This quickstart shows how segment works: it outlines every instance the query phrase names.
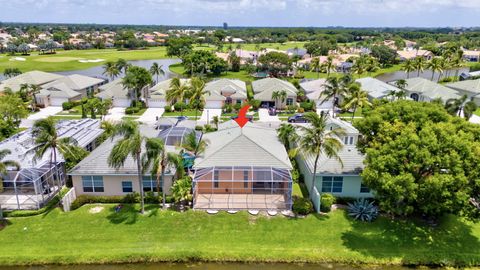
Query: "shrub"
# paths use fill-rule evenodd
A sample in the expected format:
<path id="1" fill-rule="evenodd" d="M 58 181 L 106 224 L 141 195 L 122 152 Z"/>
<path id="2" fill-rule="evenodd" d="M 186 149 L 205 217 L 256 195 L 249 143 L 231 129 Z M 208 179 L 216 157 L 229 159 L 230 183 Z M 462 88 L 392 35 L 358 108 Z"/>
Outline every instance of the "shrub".
<path id="1" fill-rule="evenodd" d="M 442 78 L 439 82 L 441 83 L 445 83 L 454 81 L 454 77 L 444 77 L 446 78 Z"/>
<path id="2" fill-rule="evenodd" d="M 304 113 L 305 112 L 304 108 L 299 107 L 297 110 L 298 113 Z"/>
<path id="3" fill-rule="evenodd" d="M 203 131 L 203 126 L 199 125 L 196 125 L 195 128 L 195 130 L 199 131 Z"/>
<path id="4" fill-rule="evenodd" d="M 286 111 L 289 113 L 293 113 L 297 110 L 297 106 L 293 105 L 290 105 L 286 107 Z"/>
<path id="5" fill-rule="evenodd" d="M 138 107 L 129 107 L 125 109 L 125 113 L 129 115 L 132 114 L 138 113 L 140 110 L 140 108 Z"/>
<path id="6" fill-rule="evenodd" d="M 223 109 L 224 112 L 227 113 L 231 113 L 233 110 L 233 106 L 230 104 L 224 104 Z"/>
<path id="7" fill-rule="evenodd" d="M 325 193 L 321 195 L 321 199 L 320 200 L 321 206 L 320 208 L 322 212 L 330 212 L 331 208 L 331 206 L 335 203 L 336 199 L 335 198 L 332 194 L 328 193 Z"/>
<path id="8" fill-rule="evenodd" d="M 168 106 L 165 106 L 164 110 L 165 108 L 165 112 L 170 113 L 168 112 L 172 112 L 172 107 L 170 105 L 166 105 Z"/>
<path id="9" fill-rule="evenodd" d="M 254 110 L 258 110 L 261 104 L 261 101 L 259 100 L 252 99 L 248 101 L 248 103 Z"/>
<path id="10" fill-rule="evenodd" d="M 67 101 L 67 102 L 62 103 L 62 109 L 65 111 L 72 109 L 75 106 L 74 103 L 70 102 Z"/>
<path id="11" fill-rule="evenodd" d="M 71 210 L 73 210 L 77 209 L 86 204 L 95 203 L 127 203 L 125 200 L 127 199 L 126 196 L 101 196 L 85 195 L 81 195 L 76 198 L 76 199 L 71 205 Z M 129 197 L 128 197 L 129 202 L 133 198 Z"/>
<path id="12" fill-rule="evenodd" d="M 300 103 L 300 107 L 304 109 L 304 111 L 312 111 L 314 107 L 315 103 L 312 101 L 305 101 Z"/>
<path id="13" fill-rule="evenodd" d="M 174 104 L 174 107 L 175 111 L 179 111 L 187 109 L 187 105 L 185 103 L 181 102 L 178 102 Z"/>
<path id="14" fill-rule="evenodd" d="M 311 201 L 307 198 L 300 197 L 296 196 L 293 196 L 293 203 L 292 210 L 295 214 L 306 215 L 313 212 L 313 205 Z"/>
<path id="15" fill-rule="evenodd" d="M 347 204 L 352 203 L 357 200 L 357 198 L 349 197 L 336 197 L 336 203 L 338 204 L 349 205 Z"/>
<path id="16" fill-rule="evenodd" d="M 357 200 L 353 203 L 349 203 L 348 206 L 348 215 L 352 217 L 356 220 L 366 221 L 370 222 L 374 220 L 378 217 L 378 209 L 377 207 L 373 205 L 373 201 L 371 202 L 362 198 Z"/>
<path id="17" fill-rule="evenodd" d="M 203 126 L 205 127 L 204 128 L 205 132 L 211 132 L 216 131 L 216 128 L 215 128 L 208 124 L 207 124 Z"/>
<path id="18" fill-rule="evenodd" d="M 471 72 L 475 71 L 479 71 L 480 69 L 480 63 L 476 63 L 472 65 L 471 64 L 469 71 Z"/>
<path id="19" fill-rule="evenodd" d="M 242 104 L 237 103 L 233 106 L 236 111 L 238 111 L 242 108 Z"/>
<path id="20" fill-rule="evenodd" d="M 146 106 L 144 102 L 139 100 L 140 101 L 134 100 L 132 100 L 130 108 L 131 107 L 145 108 Z"/>
<path id="21" fill-rule="evenodd" d="M 154 193 L 154 192 L 149 191 L 151 192 L 146 192 L 145 195 L 144 200 L 145 198 L 145 203 L 150 204 L 157 204 L 161 202 L 161 198 L 162 194 L 160 194 L 160 197 L 156 196 Z"/>

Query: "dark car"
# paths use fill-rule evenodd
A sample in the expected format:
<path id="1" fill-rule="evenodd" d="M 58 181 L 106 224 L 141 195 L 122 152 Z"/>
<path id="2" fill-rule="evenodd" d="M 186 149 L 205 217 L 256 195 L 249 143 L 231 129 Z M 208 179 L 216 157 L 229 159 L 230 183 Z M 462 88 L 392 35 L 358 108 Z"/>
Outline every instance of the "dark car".
<path id="1" fill-rule="evenodd" d="M 288 118 L 288 122 L 291 123 L 306 123 L 308 122 L 305 118 L 303 114 L 296 114 Z"/>
<path id="2" fill-rule="evenodd" d="M 275 116 L 277 113 L 276 109 L 274 107 L 270 107 L 269 109 L 268 107 L 268 112 L 270 116 Z"/>
<path id="3" fill-rule="evenodd" d="M 253 117 L 254 116 L 248 115 L 245 117 L 247 118 L 249 122 L 253 122 Z M 231 119 L 234 120 L 239 117 L 237 116 L 232 116 Z"/>
<path id="4" fill-rule="evenodd" d="M 186 116 L 178 116 L 177 118 L 178 122 L 183 121 L 188 119 L 188 117 Z"/>

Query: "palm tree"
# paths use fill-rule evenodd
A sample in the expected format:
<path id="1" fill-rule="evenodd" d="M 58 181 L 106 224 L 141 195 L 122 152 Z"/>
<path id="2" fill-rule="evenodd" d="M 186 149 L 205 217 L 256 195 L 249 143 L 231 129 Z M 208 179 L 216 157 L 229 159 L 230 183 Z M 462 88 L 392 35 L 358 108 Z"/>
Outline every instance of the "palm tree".
<path id="1" fill-rule="evenodd" d="M 128 156 L 131 156 L 135 162 L 136 162 L 141 202 L 141 213 L 144 214 L 144 194 L 142 178 L 142 167 L 141 158 L 142 146 L 146 138 L 140 134 L 138 123 L 130 120 L 126 120 L 116 124 L 115 129 L 112 135 L 112 141 L 114 136 L 121 136 L 121 138 L 117 141 L 112 149 L 108 158 L 108 165 L 117 169 L 123 166 Z"/>
<path id="2" fill-rule="evenodd" d="M 105 75 L 107 75 L 110 79 L 110 81 L 113 81 L 120 73 L 120 71 L 117 64 L 111 61 L 107 61 L 103 66 L 103 70 L 104 70 L 102 74 Z"/>
<path id="3" fill-rule="evenodd" d="M 182 82 L 180 78 L 175 77 L 171 80 L 170 84 L 170 88 L 166 91 L 166 98 L 167 102 L 174 103 L 178 102 L 176 101 L 184 102 L 185 95 L 188 93 L 189 89 L 188 85 L 187 85 L 183 83 Z M 183 108 L 181 108 L 181 114 L 183 117 Z"/>
<path id="4" fill-rule="evenodd" d="M 30 91 L 29 92 L 32 97 L 32 105 L 33 111 L 36 111 L 36 95 L 40 93 L 41 87 L 38 85 L 34 84 L 30 84 L 29 87 Z"/>
<path id="5" fill-rule="evenodd" d="M 163 66 L 158 64 L 157 62 L 154 62 L 150 68 L 150 73 L 152 76 L 156 76 L 156 81 L 154 82 L 158 83 L 158 76 L 160 75 L 164 76 L 165 74 L 164 70 L 162 68 Z"/>
<path id="6" fill-rule="evenodd" d="M 126 74 L 130 66 L 130 64 L 124 59 L 121 58 L 117 60 L 116 65 L 116 66 L 119 71 L 124 73 L 125 74 Z"/>
<path id="7" fill-rule="evenodd" d="M 183 140 L 181 147 L 188 151 L 192 153 L 196 156 L 204 152 L 208 143 L 204 140 L 200 139 L 197 138 L 197 135 L 195 131 L 190 132 L 192 133 L 187 134 Z"/>
<path id="8" fill-rule="evenodd" d="M 7 168 L 10 167 L 15 167 L 18 172 L 20 169 L 20 165 L 18 162 L 11 160 L 4 160 L 5 157 L 11 154 L 11 151 L 7 149 L 3 149 L 5 150 L 0 150 L 0 191 L 3 191 L 1 190 L 3 187 L 2 183 L 1 179 L 2 180 L 1 176 L 5 175 L 7 172 Z M 1 215 L 0 217 L 1 219 Z"/>
<path id="9" fill-rule="evenodd" d="M 316 71 L 317 73 L 317 78 L 319 78 L 320 74 L 321 65 L 320 62 L 320 58 L 318 57 L 314 57 L 316 58 L 313 58 L 310 64 L 311 71 Z"/>
<path id="10" fill-rule="evenodd" d="M 441 65 L 442 60 L 439 58 L 434 58 L 428 62 L 426 66 L 427 68 L 431 70 L 432 74 L 431 79 L 431 81 L 433 81 L 435 73 L 436 72 L 442 72 L 442 68 Z"/>
<path id="11" fill-rule="evenodd" d="M 210 94 L 210 92 L 204 90 L 205 88 L 205 83 L 203 79 L 199 77 L 195 77 L 191 79 L 191 84 L 188 92 L 189 92 L 188 96 L 191 101 L 193 101 L 195 109 L 195 119 L 197 119 L 198 112 L 200 105 L 204 103 L 205 101 L 205 96 L 206 94 Z"/>
<path id="12" fill-rule="evenodd" d="M 28 151 L 31 152 L 35 152 L 34 159 L 35 160 L 41 159 L 47 153 L 50 151 L 50 166 L 55 168 L 55 173 L 57 177 L 58 185 L 60 188 L 61 184 L 58 171 L 58 167 L 57 158 L 59 152 L 63 156 L 67 156 L 76 157 L 76 152 L 74 148 L 77 144 L 77 141 L 69 137 L 58 138 L 58 133 L 56 127 L 56 122 L 52 117 L 48 117 L 48 118 L 37 120 L 34 124 L 32 128 L 32 137 L 35 138 L 35 146 Z"/>
<path id="13" fill-rule="evenodd" d="M 309 190 L 311 195 L 313 193 L 316 182 L 318 160 L 321 154 L 325 155 L 329 158 L 334 158 L 340 162 L 343 166 L 342 159 L 338 156 L 338 152 L 343 148 L 340 138 L 345 135 L 345 131 L 341 128 L 326 129 L 328 115 L 324 114 L 320 115 L 312 112 L 308 112 L 304 116 L 308 121 L 311 124 L 307 126 L 297 126 L 301 134 L 298 140 L 298 146 L 301 151 L 308 155 L 315 155 L 315 159 L 312 182 Z"/>
<path id="14" fill-rule="evenodd" d="M 143 169 L 145 170 L 151 166 L 152 166 L 151 170 L 152 178 L 154 177 L 156 180 L 156 184 L 157 196 L 160 196 L 160 181 L 163 185 L 162 190 L 162 208 L 166 209 L 165 205 L 166 203 L 165 171 L 168 165 L 179 165 L 178 163 L 179 155 L 175 153 L 168 153 L 166 149 L 165 144 L 163 140 L 159 138 L 147 138 L 145 145 L 146 149 L 146 153 L 143 154 L 142 159 Z M 182 166 L 175 168 L 178 170 L 183 170 L 183 164 L 179 164 Z"/>
<path id="15" fill-rule="evenodd" d="M 401 90 L 397 91 L 393 91 L 394 93 L 394 97 L 396 97 L 399 99 L 404 99 L 407 95 L 405 89 L 408 85 L 407 81 L 403 79 L 402 79 L 395 81 L 395 86 Z"/>
<path id="16" fill-rule="evenodd" d="M 288 96 L 286 91 L 285 90 L 281 90 L 279 91 L 274 91 L 272 92 L 272 96 L 271 98 L 276 101 L 276 106 L 277 108 L 282 107 L 278 105 L 283 105 L 283 104 Z M 278 101 L 280 101 L 280 104 L 278 104 Z"/>
<path id="17" fill-rule="evenodd" d="M 464 117 L 468 120 L 473 114 L 477 109 L 477 105 L 472 101 L 467 101 L 468 97 L 465 95 L 458 99 L 449 99 L 445 104 L 445 108 L 450 114 L 454 115 L 461 116 L 463 111 L 463 113 Z"/>
<path id="18" fill-rule="evenodd" d="M 416 70 L 415 64 L 412 60 L 408 59 L 403 63 L 402 69 L 406 74 L 408 79 L 410 75 L 410 72 L 412 72 Z"/>
<path id="19" fill-rule="evenodd" d="M 152 79 L 150 73 L 145 68 L 133 66 L 127 70 L 125 77 L 122 80 L 122 84 L 125 88 L 133 90 L 134 98 L 135 101 L 138 101 L 139 96 L 144 89 L 152 83 Z M 145 100 L 148 96 L 144 93 Z"/>
<path id="20" fill-rule="evenodd" d="M 425 66 L 425 58 L 424 58 L 420 56 L 418 57 L 416 57 L 413 62 L 413 65 L 417 71 L 417 77 L 419 77 L 421 72 L 423 73 Z"/>
<path id="21" fill-rule="evenodd" d="M 213 115 L 212 122 L 215 126 L 218 131 L 219 123 L 219 119 L 218 115 L 215 115 L 214 117 Z"/>
<path id="22" fill-rule="evenodd" d="M 290 148 L 290 144 L 298 139 L 298 135 L 297 134 L 294 126 L 288 123 L 282 123 L 278 129 L 277 130 L 277 135 L 280 140 L 287 150 L 287 152 Z"/>
<path id="23" fill-rule="evenodd" d="M 333 58 L 334 57 L 330 55 L 326 58 L 328 59 L 323 63 L 323 65 L 325 68 L 327 74 L 327 78 L 329 78 L 331 71 L 334 70 Z"/>
<path id="24" fill-rule="evenodd" d="M 188 176 L 176 181 L 175 182 L 172 187 L 172 195 L 175 201 L 180 203 L 180 211 L 183 211 L 185 202 L 191 199 L 191 195 L 192 183 L 191 179 Z"/>
<path id="25" fill-rule="evenodd" d="M 324 99 L 320 102 L 323 103 L 329 100 L 332 100 L 332 117 L 335 117 L 335 108 L 338 102 L 337 99 L 340 97 L 344 97 L 347 91 L 346 88 L 351 82 L 351 76 L 346 75 L 340 78 L 336 77 L 331 77 L 326 79 L 325 89 L 323 93 L 324 95 Z"/>
<path id="26" fill-rule="evenodd" d="M 356 111 L 359 108 L 363 108 L 367 106 L 371 106 L 372 105 L 369 100 L 367 92 L 361 89 L 359 84 L 357 83 L 353 83 L 348 87 L 348 91 L 349 93 L 347 96 L 344 106 L 345 109 L 353 109 L 352 118 L 352 124 L 354 119 Z"/>

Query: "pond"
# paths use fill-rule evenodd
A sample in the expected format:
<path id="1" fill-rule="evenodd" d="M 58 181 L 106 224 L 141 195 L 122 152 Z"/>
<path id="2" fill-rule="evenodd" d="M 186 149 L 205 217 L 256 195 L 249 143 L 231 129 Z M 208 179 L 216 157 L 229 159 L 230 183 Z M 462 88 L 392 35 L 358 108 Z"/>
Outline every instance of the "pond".
<path id="1" fill-rule="evenodd" d="M 254 264 L 226 263 L 222 264 L 218 263 L 204 263 L 178 264 L 165 263 L 161 264 L 131 264 L 109 265 L 83 265 L 61 266 L 41 266 L 19 267 L 0 267 L 0 270 L 81 270 L 182 270 L 186 269 L 191 270 L 352 270 L 356 269 L 393 270 L 406 270 L 411 268 L 396 266 L 365 266 L 359 267 L 337 264 Z"/>
<path id="2" fill-rule="evenodd" d="M 382 74 L 377 76 L 376 78 L 382 81 L 386 82 L 390 82 L 395 81 L 401 79 L 405 79 L 407 78 L 407 74 L 403 71 L 398 71 L 394 72 L 391 72 Z M 445 72 L 444 71 L 444 75 L 448 73 L 450 77 L 455 75 L 457 70 L 458 70 L 458 75 L 459 75 L 463 72 L 469 72 L 469 68 L 468 67 L 464 67 L 462 68 L 456 69 L 452 69 Z M 432 76 L 432 74 L 431 70 L 424 70 L 424 72 L 420 73 L 420 77 L 422 77 L 430 80 Z M 409 77 L 412 78 L 417 77 L 417 71 L 413 71 L 415 72 L 410 72 Z M 434 81 L 436 81 L 438 77 L 439 73 L 437 71 L 434 76 Z"/>

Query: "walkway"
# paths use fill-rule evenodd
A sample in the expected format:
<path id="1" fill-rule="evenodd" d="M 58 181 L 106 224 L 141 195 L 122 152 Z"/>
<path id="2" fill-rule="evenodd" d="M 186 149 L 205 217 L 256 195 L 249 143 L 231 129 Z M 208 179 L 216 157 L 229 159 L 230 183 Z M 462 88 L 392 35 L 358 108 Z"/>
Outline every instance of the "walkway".
<path id="1" fill-rule="evenodd" d="M 125 108 L 123 107 L 114 107 L 109 110 L 107 115 L 105 116 L 104 120 L 109 121 L 121 121 L 122 119 L 125 115 Z"/>
<path id="2" fill-rule="evenodd" d="M 62 107 L 56 106 L 51 106 L 44 108 L 40 109 L 40 111 L 36 113 L 32 114 L 25 119 L 22 119 L 20 126 L 21 127 L 32 127 L 34 122 L 37 120 L 47 118 L 47 117 L 55 115 L 60 112 L 63 111 Z"/>
<path id="3" fill-rule="evenodd" d="M 199 120 L 199 122 L 205 124 L 212 121 L 214 116 L 218 116 L 219 120 L 220 120 L 222 109 L 204 109 L 202 114 Z"/>
<path id="4" fill-rule="evenodd" d="M 478 116 L 474 114 L 470 117 L 469 122 L 477 124 L 480 124 L 480 116 Z"/>
<path id="5" fill-rule="evenodd" d="M 258 110 L 259 118 L 259 122 L 280 122 L 280 120 L 278 116 L 276 115 L 273 116 L 269 115 L 268 110 L 269 109 L 261 108 Z"/>
<path id="6" fill-rule="evenodd" d="M 156 123 L 157 119 L 158 118 L 162 116 L 165 110 L 164 108 L 149 108 L 135 121 L 137 121 L 148 124 L 152 124 Z"/>

